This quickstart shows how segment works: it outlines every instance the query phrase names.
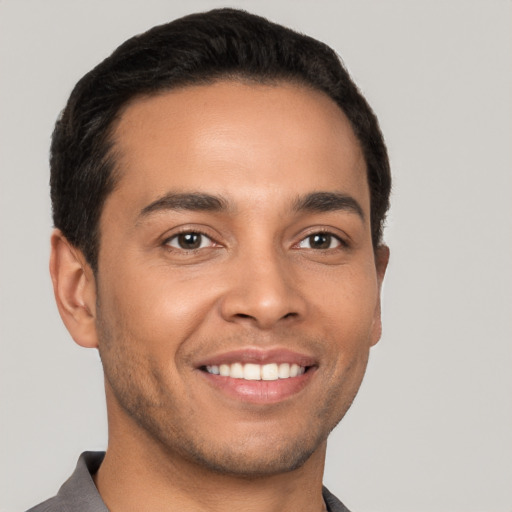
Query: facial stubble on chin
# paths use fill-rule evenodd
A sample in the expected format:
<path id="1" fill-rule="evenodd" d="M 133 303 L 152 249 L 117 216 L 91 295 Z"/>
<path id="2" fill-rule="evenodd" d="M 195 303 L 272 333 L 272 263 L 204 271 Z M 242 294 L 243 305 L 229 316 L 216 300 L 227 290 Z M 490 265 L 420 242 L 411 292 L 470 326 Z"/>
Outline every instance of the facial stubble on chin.
<path id="1" fill-rule="evenodd" d="M 175 406 L 175 398 L 170 390 L 163 385 L 165 381 L 156 362 L 133 349 L 132 344 L 114 338 L 112 334 L 116 330 L 111 327 L 98 306 L 97 326 L 99 342 L 99 351 L 107 384 L 122 413 L 163 453 L 172 458 L 180 458 L 199 466 L 204 470 L 240 478 L 252 478 L 265 477 L 297 470 L 323 445 L 329 434 L 341 420 L 351 405 L 359 388 L 364 371 L 360 375 L 359 382 L 347 386 L 353 391 L 344 397 L 340 406 L 340 394 L 347 394 L 343 381 L 327 395 L 323 406 L 313 411 L 304 410 L 304 414 L 309 414 L 308 428 L 304 428 L 299 436 L 274 439 L 271 432 L 264 438 L 268 449 L 258 451 L 258 456 L 248 457 L 245 448 L 255 440 L 249 435 L 218 445 L 210 438 L 216 434 L 212 432 L 208 438 L 193 428 L 195 422 L 205 421 L 197 418 L 194 409 L 190 408 L 185 424 L 179 420 L 180 413 Z M 367 358 L 358 362 L 366 367 Z M 350 380 L 350 367 L 345 380 Z M 332 415 L 336 409 L 338 414 Z"/>

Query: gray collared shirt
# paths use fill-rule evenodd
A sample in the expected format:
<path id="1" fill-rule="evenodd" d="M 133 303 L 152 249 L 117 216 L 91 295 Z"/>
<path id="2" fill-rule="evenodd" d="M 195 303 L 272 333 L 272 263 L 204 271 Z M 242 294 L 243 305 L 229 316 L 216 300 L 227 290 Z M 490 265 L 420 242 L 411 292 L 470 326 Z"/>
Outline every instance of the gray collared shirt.
<path id="1" fill-rule="evenodd" d="M 92 475 L 96 473 L 104 457 L 105 452 L 85 452 L 80 456 L 75 470 L 71 476 L 62 486 L 56 496 L 28 510 L 28 512 L 108 512 L 107 508 L 95 486 Z M 347 508 L 333 495 L 324 487 L 323 495 L 327 508 L 328 512 L 349 512 Z"/>

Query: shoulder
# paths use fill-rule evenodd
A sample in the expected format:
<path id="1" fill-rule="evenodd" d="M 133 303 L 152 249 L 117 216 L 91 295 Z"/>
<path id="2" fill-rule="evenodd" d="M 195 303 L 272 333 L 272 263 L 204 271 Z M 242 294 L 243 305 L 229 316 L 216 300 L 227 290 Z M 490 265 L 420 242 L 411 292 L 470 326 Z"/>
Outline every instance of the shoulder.
<path id="1" fill-rule="evenodd" d="M 66 512 L 70 510 L 62 500 L 57 496 L 49 499 L 33 507 L 25 512 Z"/>
<path id="2" fill-rule="evenodd" d="M 75 471 L 71 476 L 61 487 L 57 495 L 29 509 L 25 512 L 73 512 L 79 510 L 82 512 L 108 512 L 94 484 L 92 476 L 97 470 L 102 461 L 104 456 L 104 452 L 84 452 L 79 459 Z"/>

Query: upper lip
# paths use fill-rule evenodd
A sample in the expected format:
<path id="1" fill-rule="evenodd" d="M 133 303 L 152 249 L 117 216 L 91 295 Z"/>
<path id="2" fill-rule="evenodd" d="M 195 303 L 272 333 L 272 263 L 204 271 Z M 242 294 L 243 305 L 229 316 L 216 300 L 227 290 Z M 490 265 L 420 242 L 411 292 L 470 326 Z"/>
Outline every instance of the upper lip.
<path id="1" fill-rule="evenodd" d="M 197 361 L 195 365 L 198 368 L 209 366 L 224 364 L 240 363 L 245 364 L 249 363 L 262 365 L 271 363 L 275 363 L 279 364 L 284 363 L 296 364 L 300 366 L 307 367 L 316 365 L 316 361 L 312 356 L 287 349 L 281 348 L 270 349 L 264 350 L 252 347 L 249 347 L 227 352 L 216 354 Z"/>

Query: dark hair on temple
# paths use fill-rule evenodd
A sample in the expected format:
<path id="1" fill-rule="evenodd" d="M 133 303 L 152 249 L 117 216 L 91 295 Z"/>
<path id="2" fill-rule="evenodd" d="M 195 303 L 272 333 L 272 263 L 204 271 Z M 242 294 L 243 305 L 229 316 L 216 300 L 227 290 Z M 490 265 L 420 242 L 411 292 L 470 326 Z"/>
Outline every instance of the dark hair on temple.
<path id="1" fill-rule="evenodd" d="M 55 127 L 51 149 L 51 193 L 54 225 L 61 230 L 70 243 L 81 250 L 93 270 L 97 271 L 100 240 L 99 222 L 104 202 L 116 185 L 115 146 L 112 140 L 113 128 L 124 106 L 135 98 L 193 84 L 208 84 L 223 79 L 254 81 L 260 83 L 291 82 L 321 91 L 334 100 L 348 118 L 361 146 L 367 164 L 367 178 L 370 191 L 372 240 L 375 248 L 381 243 L 383 225 L 389 205 L 391 178 L 386 147 L 375 115 L 333 50 L 323 43 L 257 16 L 235 9 L 218 9 L 203 13 L 193 14 L 154 28 L 125 42 L 77 83 Z"/>

